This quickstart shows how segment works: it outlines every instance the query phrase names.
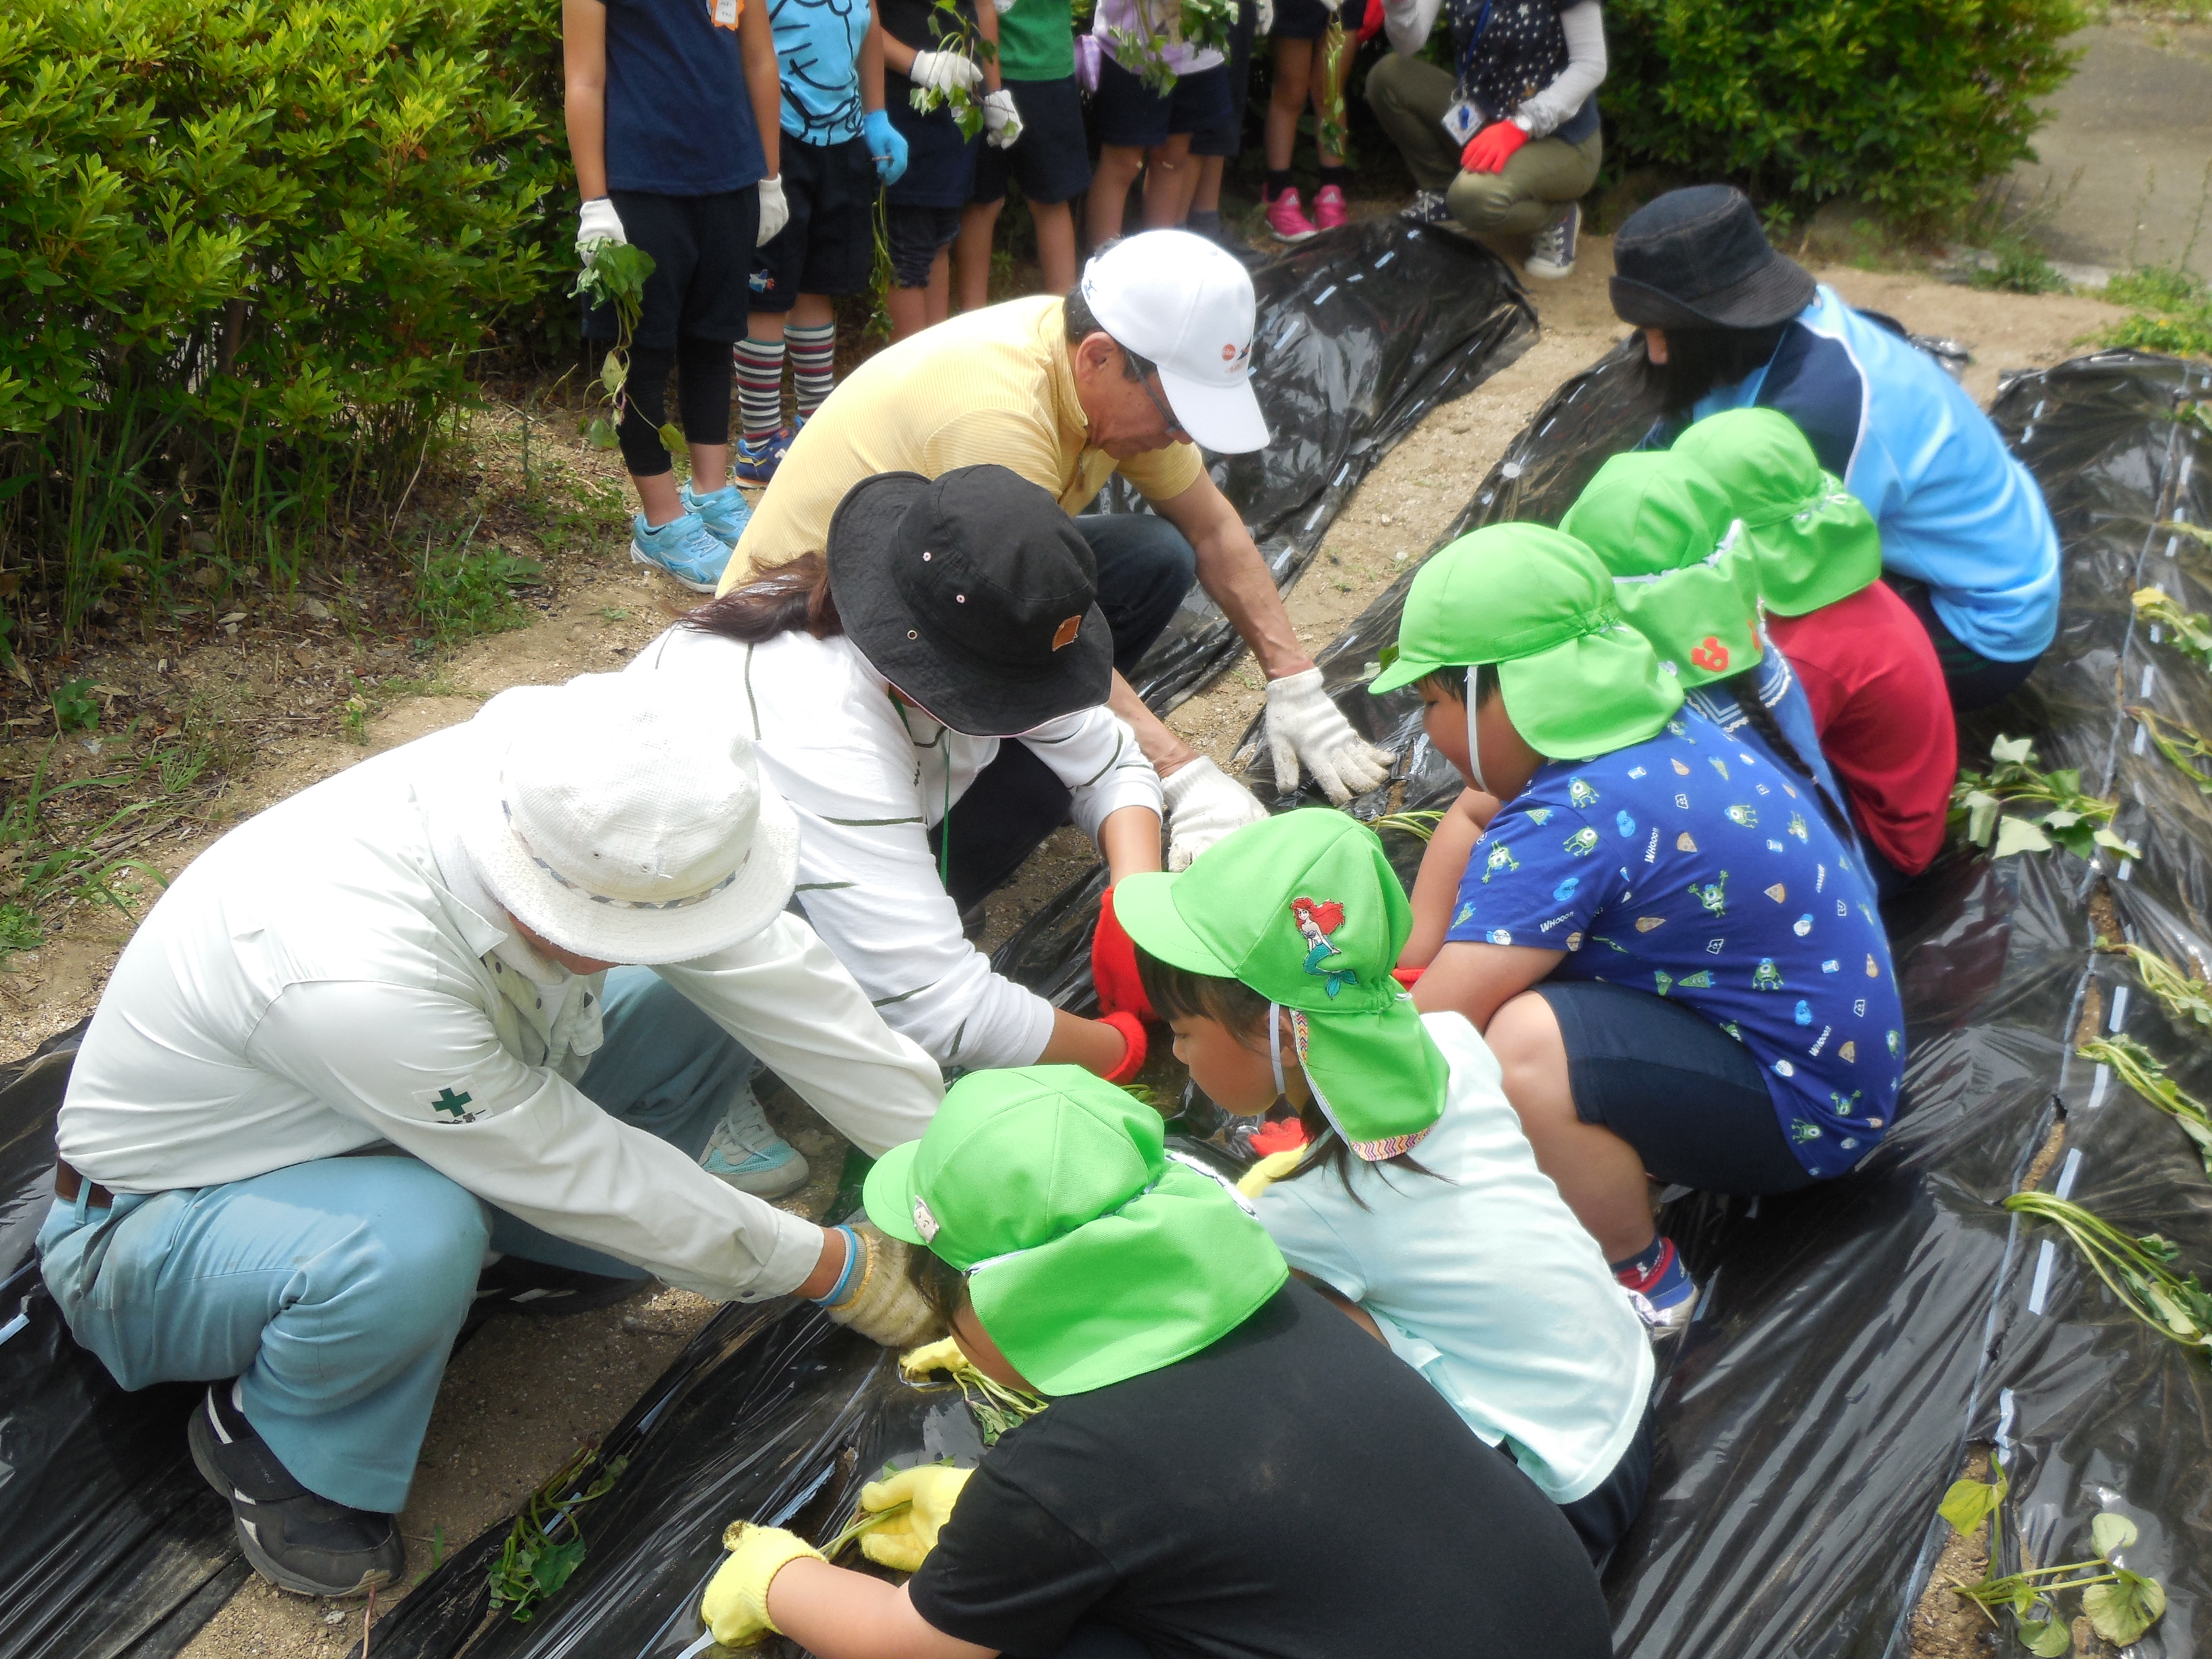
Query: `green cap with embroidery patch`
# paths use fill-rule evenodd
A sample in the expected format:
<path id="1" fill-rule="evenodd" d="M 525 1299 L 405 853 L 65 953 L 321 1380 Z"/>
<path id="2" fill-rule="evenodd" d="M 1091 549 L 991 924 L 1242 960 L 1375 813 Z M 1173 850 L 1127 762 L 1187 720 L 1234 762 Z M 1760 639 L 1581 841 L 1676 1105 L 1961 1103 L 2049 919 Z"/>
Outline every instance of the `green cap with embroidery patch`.
<path id="1" fill-rule="evenodd" d="M 970 1072 L 950 1089 L 921 1139 L 890 1149 L 867 1175 L 863 1196 L 870 1218 L 886 1233 L 925 1247 L 966 1275 L 976 1318 L 1018 1371 L 1045 1395 L 1077 1395 L 1159 1369 L 1200 1351 L 1238 1327 L 1282 1287 L 1289 1271 L 1274 1243 L 1223 1177 L 1164 1147 L 1162 1115 L 1121 1089 L 1072 1065 Z"/>
<path id="2" fill-rule="evenodd" d="M 1589 545 L 1614 577 L 1617 593 L 1628 622 L 1650 640 L 1662 660 L 1688 690 L 1756 665 L 1762 653 L 1757 630 L 1757 587 L 1749 563 L 1726 538 L 1733 519 L 1726 493 L 1693 459 L 1668 450 L 1616 454 L 1606 462 L 1563 520 L 1561 528 Z"/>
<path id="3" fill-rule="evenodd" d="M 1654 737 L 1682 704 L 1682 687 L 1664 672 L 1650 643 L 1626 621 L 1607 569 L 1589 549 L 1570 535 L 1540 525 L 1508 522 L 1475 531 L 1437 552 L 1419 568 L 1407 594 L 1394 658 L 1368 689 L 1379 696 L 1443 667 L 1495 664 L 1508 714 L 1524 742 L 1549 759 L 1585 759 Z"/>
<path id="4" fill-rule="evenodd" d="M 1308 1081 L 1322 1114 L 1358 1156 L 1373 1163 L 1407 1151 L 1441 1115 L 1449 1067 L 1391 971 L 1411 930 L 1411 905 L 1373 830 L 1343 812 L 1308 807 L 1252 823 L 1206 849 L 1180 873 L 1152 872 L 1125 877 L 1115 888 L 1115 917 L 1139 946 L 1165 963 L 1194 973 L 1239 981 L 1273 1004 L 1270 1022 L 1286 1018 Z"/>
<path id="5" fill-rule="evenodd" d="M 1835 477 L 1820 467 L 1811 445 L 1794 422 L 1775 410 L 1748 408 L 1724 411 L 1692 424 L 1675 441 L 1672 453 L 1698 461 L 1723 492 L 1733 516 L 1742 522 L 1737 540 L 1748 559 L 1758 589 L 1768 609 L 1781 616 L 1796 617 L 1859 592 L 1880 577 L 1881 568 L 1881 533 L 1868 508 Z"/>

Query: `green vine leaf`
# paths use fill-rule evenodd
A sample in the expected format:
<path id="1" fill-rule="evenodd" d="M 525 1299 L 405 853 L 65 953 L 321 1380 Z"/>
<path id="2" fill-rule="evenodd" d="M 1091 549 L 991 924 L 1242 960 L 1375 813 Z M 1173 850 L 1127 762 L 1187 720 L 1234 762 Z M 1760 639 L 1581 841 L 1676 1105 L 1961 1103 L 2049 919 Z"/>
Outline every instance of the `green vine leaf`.
<path id="1" fill-rule="evenodd" d="M 2138 1640 L 2165 1611 L 2166 1595 L 2157 1579 L 2116 1568 L 2117 1583 L 2091 1586 L 2082 1593 L 2083 1607 L 2098 1635 L 2115 1647 L 2124 1648 Z"/>
<path id="2" fill-rule="evenodd" d="M 2114 1554 L 2133 1544 L 2138 1537 L 2138 1529 L 2132 1519 L 2115 1511 L 2107 1510 L 2100 1513 L 2092 1522 L 2092 1538 L 2098 1554 L 2109 1561 Z"/>

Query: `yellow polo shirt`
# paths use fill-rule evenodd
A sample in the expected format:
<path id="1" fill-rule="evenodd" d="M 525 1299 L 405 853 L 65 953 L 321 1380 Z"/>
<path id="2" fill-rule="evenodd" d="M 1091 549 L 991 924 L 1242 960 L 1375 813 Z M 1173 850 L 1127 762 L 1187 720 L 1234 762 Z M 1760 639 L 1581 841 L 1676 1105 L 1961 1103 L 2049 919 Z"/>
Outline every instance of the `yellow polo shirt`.
<path id="1" fill-rule="evenodd" d="M 933 478 L 964 465 L 996 462 L 1051 491 L 1070 514 L 1086 507 L 1117 467 L 1113 457 L 1087 445 L 1088 431 L 1068 360 L 1062 301 L 1050 295 L 1019 299 L 955 317 L 884 350 L 857 368 L 806 423 L 760 501 L 717 589 L 726 593 L 758 569 L 773 568 L 810 551 L 824 550 L 831 515 L 852 486 L 879 471 L 913 471 Z M 1169 500 L 1188 489 L 1204 470 L 1196 447 L 1180 442 L 1119 463 L 1118 469 L 1149 501 Z"/>

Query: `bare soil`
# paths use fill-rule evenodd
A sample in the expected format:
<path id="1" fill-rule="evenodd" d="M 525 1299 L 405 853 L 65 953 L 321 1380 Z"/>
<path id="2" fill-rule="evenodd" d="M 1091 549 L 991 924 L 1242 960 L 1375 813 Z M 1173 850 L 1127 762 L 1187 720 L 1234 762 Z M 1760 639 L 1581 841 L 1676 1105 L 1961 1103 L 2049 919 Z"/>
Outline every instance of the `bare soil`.
<path id="1" fill-rule="evenodd" d="M 441 513 L 478 502 L 488 535 L 547 566 L 525 627 L 422 655 L 406 644 L 387 570 L 370 563 L 313 586 L 313 610 L 251 590 L 189 631 L 116 629 L 27 687 L 6 686 L 0 712 L 15 718 L 0 756 L 0 791 L 21 792 L 44 756 L 50 778 L 107 775 L 188 736 L 216 750 L 209 784 L 163 796 L 158 829 L 125 847 L 130 826 L 110 846 L 173 876 L 228 825 L 364 757 L 470 716 L 483 699 L 510 686 L 617 669 L 692 597 L 629 561 L 604 489 L 621 476 L 611 459 L 567 446 L 549 466 L 542 420 L 527 489 L 520 467 L 520 416 L 495 410 L 477 421 L 461 477 L 427 487 Z M 501 1316 L 462 1350 L 447 1375 L 406 1514 L 410 1581 L 431 1565 L 434 1539 L 456 1547 L 514 1506 L 580 1445 L 602 1435 L 713 1312 L 705 1300 L 666 1289 L 649 1299 L 560 1321 Z M 1431 545 L 1545 398 L 1621 337 L 1606 296 L 1609 243 L 1588 236 L 1571 277 L 1533 287 L 1542 332 L 1519 360 L 1470 395 L 1439 408 L 1380 463 L 1333 526 L 1318 558 L 1288 602 L 1299 637 L 1316 650 Z M 1967 386 L 1986 404 L 1999 373 L 2059 362 L 2119 309 L 2087 299 L 1984 293 L 1912 275 L 1820 267 L 1844 297 L 1971 348 Z M 15 1058 L 91 1012 L 132 921 L 83 899 L 67 907 L 40 948 L 0 960 L 0 1058 Z M 187 1649 L 189 1659 L 334 1659 L 359 1635 L 361 1615 L 252 1585 L 244 1589 Z M 1262 701 L 1260 678 L 1248 657 L 1177 710 L 1170 723 L 1194 745 L 1225 763 Z M 986 946 L 996 945 L 1092 858 L 1077 834 L 1062 830 L 990 904 Z M 792 1206 L 817 1216 L 831 1198 L 843 1147 L 818 1118 L 786 1094 L 770 1109 L 817 1170 Z M 95 678 L 106 703 L 96 751 L 39 729 L 46 692 L 71 676 Z M 1916 1654 L 1936 1659 L 1980 1653 L 1931 1602 L 1916 1620 Z M 344 705 L 356 696 L 367 705 L 353 741 Z"/>

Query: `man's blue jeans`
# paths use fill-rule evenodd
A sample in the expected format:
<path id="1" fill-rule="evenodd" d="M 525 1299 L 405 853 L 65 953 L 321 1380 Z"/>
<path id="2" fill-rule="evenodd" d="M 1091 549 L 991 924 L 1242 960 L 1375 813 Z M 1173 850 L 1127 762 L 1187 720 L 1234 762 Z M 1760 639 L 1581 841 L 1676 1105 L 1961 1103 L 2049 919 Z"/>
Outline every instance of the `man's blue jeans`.
<path id="1" fill-rule="evenodd" d="M 222 1186 L 118 1196 L 112 1211 L 56 1202 L 38 1237 L 44 1277 L 78 1341 L 98 1356 L 126 1389 L 166 1381 L 214 1381 L 241 1375 L 244 1412 L 287 1469 L 313 1492 L 357 1509 L 391 1513 L 402 1510 L 453 1341 L 470 1307 L 487 1249 L 599 1273 L 642 1277 L 641 1269 L 552 1237 L 485 1203 L 412 1157 L 362 1155 L 313 1160 Z M 608 1112 L 696 1156 L 754 1060 L 739 1044 L 647 969 L 618 968 L 605 981 L 605 1041 L 580 1081 L 581 1091 Z"/>

